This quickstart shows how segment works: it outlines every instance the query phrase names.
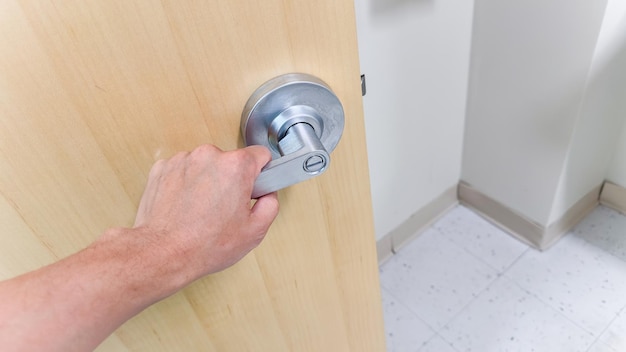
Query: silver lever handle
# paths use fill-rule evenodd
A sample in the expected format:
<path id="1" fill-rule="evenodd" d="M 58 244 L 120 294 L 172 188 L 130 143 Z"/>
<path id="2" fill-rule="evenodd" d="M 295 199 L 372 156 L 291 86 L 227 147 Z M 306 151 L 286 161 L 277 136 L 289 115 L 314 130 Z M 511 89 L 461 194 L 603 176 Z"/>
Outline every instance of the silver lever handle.
<path id="1" fill-rule="evenodd" d="M 306 180 L 321 174 L 327 169 L 330 163 L 330 153 L 336 146 L 343 132 L 344 114 L 341 103 L 329 87 L 322 80 L 308 74 L 294 73 L 280 76 L 268 81 L 256 90 L 248 101 L 242 114 L 241 127 L 245 145 L 264 145 L 272 152 L 272 159 L 263 169 L 255 183 L 252 198 L 256 198 Z"/>

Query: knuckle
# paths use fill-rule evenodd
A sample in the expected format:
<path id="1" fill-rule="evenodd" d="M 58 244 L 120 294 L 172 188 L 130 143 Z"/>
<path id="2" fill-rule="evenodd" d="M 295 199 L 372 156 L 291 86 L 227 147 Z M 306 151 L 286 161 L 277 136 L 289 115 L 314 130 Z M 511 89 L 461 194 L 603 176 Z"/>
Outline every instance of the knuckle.
<path id="1" fill-rule="evenodd" d="M 166 160 L 164 159 L 160 159 L 156 161 L 152 166 L 149 173 L 149 177 L 155 177 L 162 172 L 163 169 L 166 163 Z"/>
<path id="2" fill-rule="evenodd" d="M 151 170 L 158 170 L 160 169 L 166 164 L 167 160 L 165 159 L 160 159 L 156 161 L 155 161 L 153 165 L 152 166 Z"/>
<path id="3" fill-rule="evenodd" d="M 217 146 L 210 144 L 205 144 L 201 145 L 197 148 L 196 149 L 202 152 L 210 152 L 208 153 L 217 152 L 221 152 L 221 151 Z"/>
<path id="4" fill-rule="evenodd" d="M 238 169 L 242 169 L 249 170 L 253 169 L 255 162 L 254 156 L 248 152 L 243 149 L 240 149 L 233 152 L 232 156 L 233 160 L 232 159 L 233 164 L 237 166 Z"/>
<path id="5" fill-rule="evenodd" d="M 215 146 L 210 144 L 204 144 L 195 148 L 191 153 L 192 157 L 198 158 L 207 157 L 213 154 L 221 152 L 221 150 Z"/>
<path id="6" fill-rule="evenodd" d="M 267 147 L 259 145 L 256 145 L 252 147 L 257 149 L 259 153 L 263 154 L 265 156 L 269 157 L 271 156 L 271 152 L 270 151 Z"/>
<path id="7" fill-rule="evenodd" d="M 268 210 L 268 212 L 271 216 L 271 220 L 275 220 L 274 219 L 278 214 L 280 210 L 280 203 L 279 201 L 276 193 L 274 193 L 267 196 L 266 195 L 265 205 Z"/>
<path id="8" fill-rule="evenodd" d="M 172 172 L 171 171 L 181 167 L 181 165 L 184 165 L 186 159 L 189 154 L 188 152 L 179 152 L 173 156 L 168 160 L 164 163 L 164 170 L 168 172 Z"/>

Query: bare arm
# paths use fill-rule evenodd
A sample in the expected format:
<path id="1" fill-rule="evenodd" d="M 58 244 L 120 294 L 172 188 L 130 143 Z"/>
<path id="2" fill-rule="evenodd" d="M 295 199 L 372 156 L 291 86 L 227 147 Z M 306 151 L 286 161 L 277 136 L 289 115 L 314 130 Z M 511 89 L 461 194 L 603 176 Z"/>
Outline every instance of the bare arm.
<path id="1" fill-rule="evenodd" d="M 111 228 L 86 249 L 49 266 L 0 283 L 0 345 L 3 351 L 91 351 L 119 326 L 150 305 L 169 296 L 200 277 L 222 270 L 235 263 L 260 243 L 278 212 L 278 203 L 275 193 L 262 197 L 251 208 L 250 200 L 253 184 L 261 169 L 270 159 L 269 151 L 262 147 L 250 147 L 230 152 L 223 152 L 212 146 L 202 146 L 190 153 L 181 153 L 166 161 L 159 161 L 152 168 L 133 228 Z"/>

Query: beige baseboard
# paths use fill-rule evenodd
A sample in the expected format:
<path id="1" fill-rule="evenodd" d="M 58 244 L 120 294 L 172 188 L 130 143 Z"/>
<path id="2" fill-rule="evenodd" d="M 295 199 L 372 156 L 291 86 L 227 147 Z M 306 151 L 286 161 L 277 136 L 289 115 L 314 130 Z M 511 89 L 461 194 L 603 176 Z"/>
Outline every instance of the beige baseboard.
<path id="1" fill-rule="evenodd" d="M 425 206 L 420 209 L 396 228 L 377 241 L 378 260 L 380 265 L 394 255 L 399 249 L 421 233 L 450 209 L 458 204 L 457 191 L 457 186 L 449 188 L 436 198 Z"/>
<path id="2" fill-rule="evenodd" d="M 460 181 L 458 191 L 458 197 L 461 204 L 467 206 L 494 224 L 526 243 L 542 251 L 548 248 L 564 235 L 597 206 L 600 193 L 601 185 L 597 186 L 578 201 L 559 219 L 547 227 L 541 225 L 483 194 L 465 182 Z"/>
<path id="3" fill-rule="evenodd" d="M 600 203 L 624 214 L 626 214 L 626 188 L 612 183 L 606 180 L 602 189 L 600 196 Z"/>
<path id="4" fill-rule="evenodd" d="M 393 256 L 395 252 L 392 247 L 391 234 L 388 234 L 379 239 L 378 239 L 376 243 L 378 260 L 379 266 L 385 262 Z"/>
<path id="5" fill-rule="evenodd" d="M 462 180 L 457 187 L 451 187 L 427 205 L 419 210 L 396 228 L 377 241 L 377 248 L 379 265 L 383 263 L 394 255 L 399 249 L 417 236 L 459 202 L 520 240 L 540 250 L 545 250 L 555 243 L 598 205 L 599 202 L 626 214 L 626 189 L 608 182 L 593 189 L 567 210 L 563 216 L 547 227 L 541 225 L 483 194 Z"/>

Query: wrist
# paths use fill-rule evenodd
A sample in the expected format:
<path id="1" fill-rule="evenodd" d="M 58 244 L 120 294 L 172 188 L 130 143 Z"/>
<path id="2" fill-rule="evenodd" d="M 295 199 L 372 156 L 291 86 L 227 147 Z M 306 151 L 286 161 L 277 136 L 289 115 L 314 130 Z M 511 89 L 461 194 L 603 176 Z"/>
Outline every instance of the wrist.
<path id="1" fill-rule="evenodd" d="M 110 257 L 112 269 L 117 267 L 121 283 L 126 286 L 123 292 L 131 292 L 141 304 L 147 306 L 165 298 L 177 292 L 193 280 L 192 276 L 185 271 L 184 262 L 180 260 L 180 256 L 171 249 L 162 239 L 166 237 L 153 232 L 147 228 L 140 227 L 131 229 L 125 228 L 115 228 L 107 230 L 91 247 Z"/>
<path id="2" fill-rule="evenodd" d="M 122 324 L 152 304 L 176 292 L 188 282 L 184 275 L 182 260 L 173 260 L 171 254 L 166 252 L 156 236 L 139 229 L 118 229 L 107 230 L 99 239 L 83 250 L 55 263 L 6 282 L 0 287 L 0 300 L 11 303 L 0 307 L 0 315 L 3 311 L 5 320 L 1 322 L 0 337 L 4 341 L 15 341 L 16 349 L 31 350 L 33 346 L 40 346 L 45 349 L 62 351 L 71 350 L 91 350 Z M 19 347 L 19 343 L 27 344 Z"/>

